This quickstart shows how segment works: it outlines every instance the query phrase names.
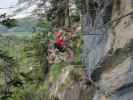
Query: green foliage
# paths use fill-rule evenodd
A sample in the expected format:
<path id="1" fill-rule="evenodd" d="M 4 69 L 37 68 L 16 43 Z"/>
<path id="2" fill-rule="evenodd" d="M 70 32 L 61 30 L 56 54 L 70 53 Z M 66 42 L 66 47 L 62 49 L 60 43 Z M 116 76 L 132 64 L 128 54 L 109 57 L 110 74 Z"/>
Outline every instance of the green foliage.
<path id="1" fill-rule="evenodd" d="M 70 74 L 71 80 L 76 81 L 78 81 L 82 80 L 84 73 L 83 75 L 83 71 L 82 67 L 80 65 L 81 68 L 76 68 L 70 72 Z"/>
<path id="2" fill-rule="evenodd" d="M 0 52 L 0 57 L 10 64 L 12 66 L 9 68 L 13 69 L 16 68 L 15 72 L 15 76 L 12 76 L 17 79 L 15 80 L 19 80 L 24 84 L 21 86 L 17 87 L 13 86 L 11 90 L 12 90 L 12 95 L 7 99 L 10 100 L 57 100 L 59 99 L 53 96 L 50 96 L 49 87 L 50 83 L 48 82 L 51 80 L 45 80 L 49 78 L 49 74 L 52 78 L 52 82 L 55 82 L 58 78 L 64 66 L 66 66 L 64 62 L 51 65 L 52 66 L 49 65 L 47 57 L 48 57 L 48 32 L 51 32 L 54 28 L 51 23 L 53 23 L 52 21 L 49 22 L 43 19 L 40 19 L 37 24 L 38 25 L 34 28 L 40 29 L 39 32 L 37 33 L 38 30 L 34 31 L 32 38 L 27 38 L 23 37 L 19 38 L 15 36 L 7 36 L 0 38 L 0 48 L 3 48 Z M 64 18 L 65 13 L 64 4 L 64 0 L 60 2 L 57 0 L 56 1 L 52 0 L 53 7 L 48 14 L 52 14 L 47 16 L 50 20 L 53 19 L 54 23 L 58 22 L 59 26 L 64 24 L 64 20 L 66 20 L 66 15 Z M 81 48 L 77 46 L 77 43 L 81 43 L 81 37 L 76 37 L 73 43 L 73 49 L 76 55 L 75 64 L 81 64 L 80 58 Z M 8 19 L 1 23 L 7 26 L 9 28 L 11 28 L 17 25 L 17 23 L 15 19 Z M 77 80 L 78 80 L 78 77 L 81 77 L 79 73 L 77 75 L 77 71 L 70 74 L 72 74 L 72 79 Z M 72 17 L 72 21 L 79 21 L 79 15 Z M 3 87 L 2 80 L 0 76 L 0 88 Z M 25 24 L 25 22 L 23 22 L 26 28 L 30 24 Z M 7 50 L 8 54 L 4 52 L 2 52 Z M 21 34 L 24 35 L 24 33 Z"/>
<path id="3" fill-rule="evenodd" d="M 74 51 L 75 55 L 75 59 L 74 64 L 77 65 L 82 65 L 81 59 L 81 55 L 83 42 L 81 34 L 83 33 L 76 33 L 77 36 L 75 37 L 74 38 L 72 42 L 72 50 Z"/>
<path id="4" fill-rule="evenodd" d="M 0 50 L 0 59 L 2 59 L 6 62 L 12 66 L 14 66 L 16 63 L 13 57 L 9 57 L 7 53 L 7 52 Z"/>
<path id="5" fill-rule="evenodd" d="M 11 28 L 17 26 L 17 21 L 14 19 L 8 19 L 10 18 L 2 20 L 2 22 L 0 22 L 1 24 L 9 28 Z"/>
<path id="6" fill-rule="evenodd" d="M 9 37 L 2 37 L 3 40 L 0 41 L 1 42 L 0 45 L 1 48 L 5 50 L 2 51 L 8 51 L 9 54 L 4 54 L 12 57 L 13 57 L 16 62 L 17 60 L 18 66 L 17 64 L 18 73 L 16 74 L 18 79 L 22 81 L 23 82 L 23 86 L 17 87 L 13 87 L 12 93 L 11 97 L 8 98 L 8 100 L 49 100 L 57 100 L 59 99 L 53 96 L 50 96 L 49 87 L 50 84 L 58 79 L 61 72 L 65 65 L 66 66 L 67 66 L 64 62 L 46 66 L 47 63 L 48 65 L 47 58 L 47 41 L 48 43 L 47 31 L 44 34 L 43 32 L 37 33 L 33 33 L 33 37 L 31 38 L 27 38 L 27 39 L 23 37 L 24 38 L 13 37 L 15 38 Z M 80 58 L 81 46 L 77 46 L 77 43 L 80 43 L 82 46 L 82 40 L 80 36 L 76 36 L 78 37 L 75 37 L 72 43 L 73 45 L 73 49 L 76 55 L 75 64 L 77 65 L 81 64 L 80 62 Z M 74 80 L 78 81 L 81 79 L 82 75 L 78 69 L 76 71 L 71 73 L 71 79 Z M 43 27 L 43 25 L 47 27 L 48 26 L 47 30 L 49 30 L 49 25 L 46 25 L 48 24 L 44 22 L 44 23 L 39 26 L 42 27 Z M 49 79 L 45 81 L 43 80 L 50 77 L 45 77 L 49 75 L 52 77 L 52 81 Z M 47 69 L 47 66 L 49 69 L 46 76 L 45 72 Z M 5 56 L 1 56 L 5 59 L 8 59 L 3 57 Z M 3 85 L 4 84 L 1 84 L 1 88 Z M 9 41 L 4 41 L 7 40 Z"/>
<path id="7" fill-rule="evenodd" d="M 59 64 L 54 64 L 52 65 L 50 71 L 52 77 L 53 75 L 53 80 L 56 80 L 60 74 L 62 69 L 63 69 L 65 65 L 62 63 L 57 63 Z"/>
<path id="8" fill-rule="evenodd" d="M 38 100 L 36 92 L 36 85 L 35 84 L 31 84 L 28 83 L 24 84 L 24 86 L 20 88 L 14 88 L 14 91 L 12 95 L 9 100 L 32 100 L 30 99 L 34 100 Z M 31 91 L 32 91 L 32 92 L 31 93 Z"/>
<path id="9" fill-rule="evenodd" d="M 0 24 L 1 24 L 9 28 L 11 28 L 17 26 L 17 21 L 14 19 L 9 18 L 6 13 L 2 14 L 1 13 L 0 18 L 1 19 Z"/>
<path id="10" fill-rule="evenodd" d="M 50 2 L 52 6 L 48 11 L 47 14 L 47 18 L 50 22 L 52 20 L 55 25 L 58 26 L 64 26 L 65 22 L 65 16 L 66 18 L 65 14 L 66 8 L 65 4 L 65 0 L 60 1 L 58 0 L 51 0 Z"/>
<path id="11" fill-rule="evenodd" d="M 1 87 L 0 85 L 0 91 L 4 91 L 2 92 L 0 92 L 0 95 L 4 95 L 0 97 L 1 99 L 4 98 L 5 98 L 5 100 L 8 98 L 7 95 L 7 93 L 6 92 L 12 92 L 12 88 L 10 87 L 14 86 L 12 87 L 17 87 L 18 85 L 18 83 L 16 83 L 21 81 L 17 80 L 17 69 L 16 71 L 17 64 L 14 58 L 9 56 L 8 53 L 2 50 L 0 50 L 0 74 L 1 74 L 0 78 L 1 84 L 0 82 Z M 8 96 L 11 96 L 11 94 L 9 93 Z M 6 89 L 7 87 L 8 89 L 8 90 Z M 4 87 L 6 88 L 3 88 Z"/>
<path id="12" fill-rule="evenodd" d="M 28 42 L 30 43 L 25 44 L 24 48 L 23 49 L 24 52 L 23 57 L 25 59 L 21 61 L 21 62 L 23 61 L 24 63 L 21 63 L 23 64 L 26 63 L 25 64 L 27 63 L 31 68 L 31 72 L 29 73 L 33 78 L 34 79 L 40 80 L 44 80 L 49 70 L 49 66 L 47 58 L 48 54 L 47 49 L 48 49 L 47 45 L 48 47 L 47 43 L 48 45 L 48 37 L 47 35 L 49 34 L 47 34 L 51 27 L 50 26 L 48 22 L 42 19 L 40 19 L 37 24 L 37 28 L 40 28 L 44 30 L 40 30 L 43 32 L 33 33 L 32 39 Z M 28 62 L 32 62 L 31 64 Z"/>
<path id="13" fill-rule="evenodd" d="M 47 48 L 48 44 L 47 46 L 48 42 L 47 33 L 40 33 L 36 34 L 33 38 L 33 42 L 32 40 L 33 45 L 34 55 L 36 59 L 37 62 L 39 63 L 41 71 L 43 72 L 41 73 L 45 75 L 42 75 L 42 79 L 44 79 L 46 74 L 48 73 L 48 68 L 49 68 L 47 59 L 48 53 L 47 51 L 48 47 Z"/>
<path id="14" fill-rule="evenodd" d="M 43 19 L 39 19 L 38 24 L 37 22 L 37 27 L 39 27 L 45 29 L 45 32 L 51 31 L 52 28 L 50 22 L 47 21 Z"/>
<path id="15" fill-rule="evenodd" d="M 5 71 L 8 72 L 9 71 L 10 72 L 9 75 L 12 75 L 10 77 L 15 78 L 15 74 L 17 74 L 17 63 L 16 60 L 14 58 L 8 55 L 8 53 L 2 50 L 0 50 L 0 60 L 1 62 L 0 62 L 0 69 L 1 69 L 1 72 L 5 72 Z M 5 77 L 7 77 L 5 76 Z M 6 69 L 6 70 L 5 70 Z M 6 74 L 5 74 L 6 75 Z"/>

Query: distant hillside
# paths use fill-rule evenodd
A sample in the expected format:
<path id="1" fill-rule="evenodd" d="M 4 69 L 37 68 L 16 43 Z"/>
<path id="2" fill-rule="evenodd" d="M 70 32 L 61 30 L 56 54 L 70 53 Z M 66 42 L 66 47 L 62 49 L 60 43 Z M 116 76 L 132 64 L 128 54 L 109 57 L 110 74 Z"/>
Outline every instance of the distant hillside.
<path id="1" fill-rule="evenodd" d="M 36 18 L 28 17 L 29 18 L 17 19 L 18 23 L 18 26 L 8 30 L 10 32 L 34 32 L 35 30 L 36 25 L 37 21 L 37 19 Z"/>
<path id="2" fill-rule="evenodd" d="M 4 27 L 6 26 L 0 25 L 0 32 L 7 32 L 8 30 L 8 28 Z"/>
<path id="3" fill-rule="evenodd" d="M 19 26 L 14 27 L 10 29 L 9 29 L 6 27 L 2 25 L 0 25 L 0 32 L 34 32 L 36 27 L 37 19 L 32 17 L 27 17 L 29 18 L 17 19 L 18 25 Z"/>

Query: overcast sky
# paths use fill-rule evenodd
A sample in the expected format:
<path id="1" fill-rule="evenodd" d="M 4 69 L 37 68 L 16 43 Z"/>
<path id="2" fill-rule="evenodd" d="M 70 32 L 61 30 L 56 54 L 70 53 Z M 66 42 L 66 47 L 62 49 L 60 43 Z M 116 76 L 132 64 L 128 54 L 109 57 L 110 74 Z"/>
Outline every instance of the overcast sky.
<path id="1" fill-rule="evenodd" d="M 6 8 L 12 6 L 16 4 L 18 0 L 0 0 L 0 8 Z"/>

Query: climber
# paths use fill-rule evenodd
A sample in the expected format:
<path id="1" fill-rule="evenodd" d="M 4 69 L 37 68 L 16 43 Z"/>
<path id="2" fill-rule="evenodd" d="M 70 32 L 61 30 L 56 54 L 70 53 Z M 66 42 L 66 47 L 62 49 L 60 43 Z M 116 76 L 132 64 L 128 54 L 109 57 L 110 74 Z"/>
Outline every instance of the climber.
<path id="1" fill-rule="evenodd" d="M 68 62 L 73 62 L 74 60 L 74 53 L 70 45 L 72 43 L 68 43 L 70 42 L 64 38 L 66 37 L 64 37 L 62 32 L 57 32 L 55 33 L 56 37 L 55 46 L 60 52 L 66 52 L 67 54 Z"/>
<path id="2" fill-rule="evenodd" d="M 54 45 L 55 43 L 55 48 L 56 48 L 61 52 L 65 52 L 66 46 L 67 48 L 64 37 L 62 36 L 62 32 L 55 32 L 56 39 Z"/>

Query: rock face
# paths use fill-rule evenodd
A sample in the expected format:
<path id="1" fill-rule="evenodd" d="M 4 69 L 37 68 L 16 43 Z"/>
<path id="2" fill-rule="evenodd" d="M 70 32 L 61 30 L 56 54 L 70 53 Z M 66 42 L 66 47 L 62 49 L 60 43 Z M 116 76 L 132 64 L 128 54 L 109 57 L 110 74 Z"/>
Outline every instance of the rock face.
<path id="1" fill-rule="evenodd" d="M 108 2 L 111 0 L 102 0 L 104 1 L 104 5 L 103 5 L 100 3 L 98 3 L 102 1 L 96 0 L 95 4 L 96 3 L 98 4 L 98 7 L 95 13 L 96 13 L 95 17 L 93 17 L 90 13 L 90 16 L 86 15 L 85 16 L 84 21 L 85 25 L 84 23 L 84 28 L 86 35 L 84 37 L 84 58 L 85 58 L 84 60 L 85 64 L 87 67 L 89 71 L 89 75 L 90 74 L 95 70 L 95 68 L 99 67 L 97 65 L 101 60 L 110 50 L 114 41 L 114 35 L 112 33 L 112 29 L 107 27 L 111 27 L 108 25 L 104 25 L 106 21 L 104 17 L 103 16 L 103 15 L 106 16 L 106 12 L 109 11 L 111 12 L 109 8 L 111 7 L 112 9 L 112 2 Z M 97 6 L 95 6 L 90 9 L 93 9 L 97 7 Z M 112 13 L 111 14 L 107 14 L 108 16 L 109 17 Z M 90 5 L 92 5 L 91 2 Z M 100 7 L 102 8 L 100 9 L 99 9 Z M 94 13 L 93 10 L 92 13 Z M 104 6 L 102 7 L 100 6 Z"/>
<path id="2" fill-rule="evenodd" d="M 88 83 L 85 80 L 85 74 L 82 68 L 77 68 L 79 67 L 71 65 L 69 66 L 68 66 L 64 69 L 62 71 L 59 77 L 56 81 L 57 82 L 53 83 L 50 89 L 50 95 L 56 97 L 57 99 L 58 100 L 92 100 L 93 94 L 94 96 L 94 91 L 95 91 L 93 87 L 86 84 Z"/>
<path id="3" fill-rule="evenodd" d="M 131 0 L 102 0 L 104 2 L 102 7 L 99 11 L 94 19 L 89 16 L 85 16 L 85 27 L 85 32 L 91 35 L 85 35 L 84 38 L 85 45 L 84 56 L 85 59 L 83 60 L 86 65 L 88 73 L 90 77 L 100 89 L 99 91 L 97 90 L 93 99 L 94 100 L 132 100 L 133 96 L 133 70 L 132 72 L 133 66 L 133 58 L 132 60 L 133 52 L 133 1 Z M 110 24 L 106 24 L 104 23 L 105 21 L 104 17 L 100 15 L 102 12 L 102 15 L 108 15 L 107 11 L 109 11 L 110 9 L 107 8 L 111 8 L 109 16 L 110 17 L 108 21 L 112 23 Z M 95 28 L 92 24 L 91 20 L 95 20 Z M 94 0 L 95 2 L 99 2 L 100 0 Z M 97 5 L 100 6 L 100 3 Z"/>
<path id="4" fill-rule="evenodd" d="M 86 77 L 86 75 L 82 67 L 80 65 L 80 69 L 78 66 L 72 65 L 65 67 L 59 75 L 57 80 L 52 81 L 51 82 L 52 78 L 48 77 L 48 92 L 50 98 L 55 98 L 49 100 L 132 100 L 133 96 L 133 20 L 133 0 L 88 0 L 89 7 L 87 8 L 91 9 L 95 9 L 93 10 L 89 10 L 86 15 L 85 13 L 83 18 L 85 35 L 83 36 L 84 42 L 84 46 L 83 61 L 85 65 L 87 70 L 87 75 L 90 77 Z"/>

